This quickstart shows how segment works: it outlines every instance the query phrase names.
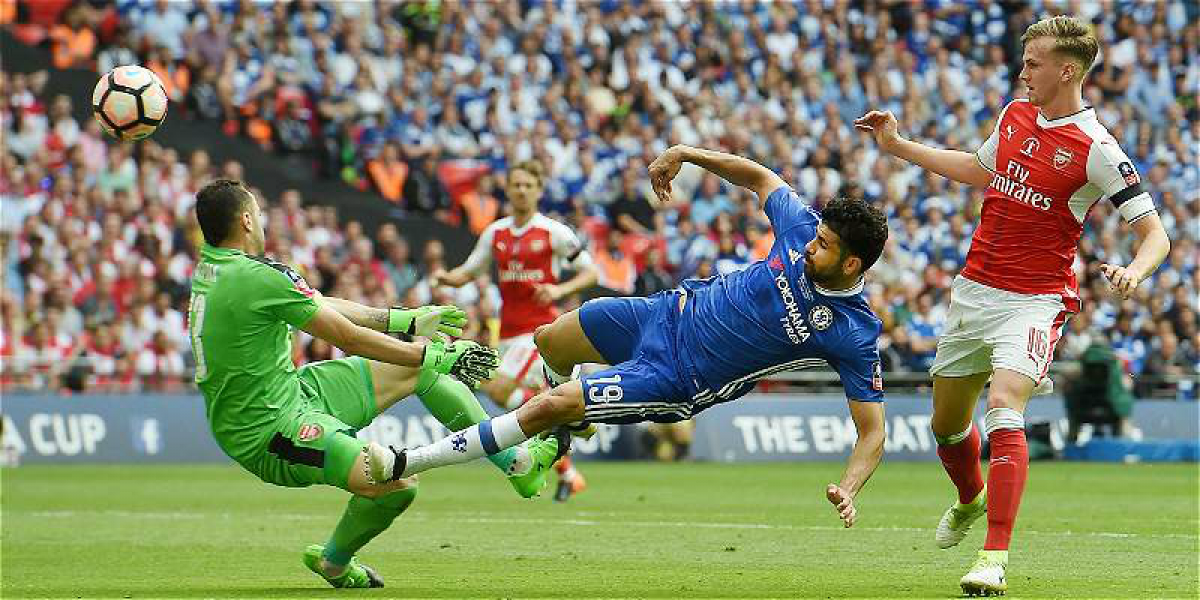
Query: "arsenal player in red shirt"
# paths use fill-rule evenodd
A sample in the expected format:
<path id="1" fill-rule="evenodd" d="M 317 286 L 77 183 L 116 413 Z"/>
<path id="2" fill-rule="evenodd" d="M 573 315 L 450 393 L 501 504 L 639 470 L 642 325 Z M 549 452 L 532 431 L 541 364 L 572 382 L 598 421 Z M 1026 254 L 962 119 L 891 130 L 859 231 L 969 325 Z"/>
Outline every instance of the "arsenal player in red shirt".
<path id="1" fill-rule="evenodd" d="M 981 217 L 963 271 L 954 281 L 946 333 L 939 339 L 936 358 L 930 370 L 934 380 L 932 427 L 944 467 L 957 488 L 959 500 L 944 514 L 934 537 L 943 549 L 959 544 L 974 521 L 987 513 L 988 533 L 978 560 L 959 583 L 967 595 L 1002 593 L 1006 588 L 1007 552 L 1028 469 L 1023 413 L 1030 396 L 1049 389 L 1046 373 L 1067 318 L 1080 309 L 1072 267 L 1085 219 L 1095 202 L 1110 201 L 1140 239 L 1135 257 L 1129 265 L 1100 265 L 1114 292 L 1126 298 L 1168 255 L 1170 244 L 1150 196 L 1143 189 L 1134 166 L 1082 98 L 1082 84 L 1100 48 L 1092 29 L 1075 18 L 1060 16 L 1036 22 L 1023 34 L 1023 66 L 1020 77 L 1029 98 L 1011 101 L 1000 113 L 992 134 L 975 153 L 933 148 L 899 137 L 896 118 L 890 112 L 872 111 L 855 121 L 856 128 L 871 133 L 881 150 L 957 181 L 986 188 Z M 971 422 L 977 399 L 990 379 L 984 428 L 992 447 L 986 486 L 980 465 L 980 435 Z"/>
<path id="2" fill-rule="evenodd" d="M 505 191 L 511 207 L 511 215 L 495 222 L 483 231 L 474 249 L 464 264 L 448 272 L 433 273 L 434 284 L 458 287 L 470 281 L 475 275 L 488 269 L 493 261 L 496 265 L 501 298 L 500 345 L 502 361 L 495 378 L 483 384 L 480 388 L 502 407 L 515 408 L 524 398 L 524 388 L 539 389 L 542 385 L 542 361 L 532 336 L 538 326 L 553 322 L 559 314 L 556 302 L 596 284 L 597 276 L 593 262 L 585 247 L 569 227 L 540 213 L 537 208 L 545 187 L 542 163 L 524 160 L 509 170 L 505 184 Z M 584 478 L 572 466 L 568 456 L 559 461 L 560 484 L 555 499 L 561 501 L 585 488 Z M 569 281 L 559 282 L 559 273 L 563 267 L 568 267 L 576 273 Z"/>

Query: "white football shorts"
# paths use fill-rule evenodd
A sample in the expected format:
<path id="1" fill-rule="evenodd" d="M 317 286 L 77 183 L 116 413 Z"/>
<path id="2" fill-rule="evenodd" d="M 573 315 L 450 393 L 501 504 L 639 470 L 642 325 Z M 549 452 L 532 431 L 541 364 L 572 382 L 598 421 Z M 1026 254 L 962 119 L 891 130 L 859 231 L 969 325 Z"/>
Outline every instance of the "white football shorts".
<path id="1" fill-rule="evenodd" d="M 1046 375 L 1053 356 L 1055 346 L 1071 313 L 1058 294 L 1023 294 L 994 288 L 960 276 L 954 279 L 951 289 L 951 299 L 945 333 L 939 338 L 935 359 L 929 371 L 932 376 L 961 377 L 1002 368 L 1018 372 L 1032 378 L 1040 391 L 1048 389 Z"/>
<path id="2" fill-rule="evenodd" d="M 543 362 L 535 344 L 533 334 L 529 333 L 499 340 L 499 349 L 501 356 L 501 360 L 497 373 L 522 385 L 537 388 L 542 386 L 544 382 L 542 370 Z"/>

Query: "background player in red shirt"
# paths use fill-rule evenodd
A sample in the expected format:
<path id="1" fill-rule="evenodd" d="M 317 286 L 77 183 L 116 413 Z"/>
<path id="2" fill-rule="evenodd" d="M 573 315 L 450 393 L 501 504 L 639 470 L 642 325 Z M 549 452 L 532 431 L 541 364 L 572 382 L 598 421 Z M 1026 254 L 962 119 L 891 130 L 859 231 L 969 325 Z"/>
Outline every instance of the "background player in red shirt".
<path id="1" fill-rule="evenodd" d="M 433 273 L 434 284 L 458 287 L 464 285 L 476 275 L 487 270 L 493 261 L 497 267 L 499 288 L 502 299 L 499 348 L 502 358 L 496 377 L 484 383 L 480 388 L 504 409 L 516 408 L 526 397 L 526 388 L 536 392 L 542 387 L 542 361 L 532 336 L 537 327 L 553 322 L 559 314 L 557 301 L 595 285 L 597 276 L 593 262 L 585 247 L 569 227 L 540 213 L 537 208 L 545 187 L 543 165 L 536 161 L 522 161 L 509 170 L 505 184 L 505 190 L 512 214 L 495 222 L 483 231 L 475 247 L 464 264 L 448 272 Z M 558 462 L 557 468 L 561 479 L 554 499 L 561 501 L 585 488 L 585 480 L 573 466 L 568 455 Z M 568 266 L 576 273 L 569 281 L 559 282 L 559 273 L 563 266 Z"/>
<path id="2" fill-rule="evenodd" d="M 980 223 L 975 233 L 964 270 L 954 281 L 947 331 L 938 341 L 937 356 L 930 370 L 934 378 L 932 427 L 944 467 L 958 490 L 959 499 L 943 516 L 935 536 L 939 547 L 949 548 L 961 542 L 973 522 L 987 512 L 988 536 L 975 564 L 959 583 L 968 595 L 1000 593 L 1006 590 L 1007 550 L 1029 467 L 1022 412 L 1032 394 L 1050 389 L 1046 373 L 1067 317 L 1080 309 L 1072 265 L 1084 222 L 1093 203 L 1107 197 L 1140 238 L 1135 258 L 1128 266 L 1104 264 L 1100 267 L 1115 293 L 1126 297 L 1159 266 L 1171 247 L 1150 196 L 1142 190 L 1136 169 L 1082 98 L 1082 84 L 1098 53 L 1098 41 L 1089 27 L 1074 18 L 1059 16 L 1034 23 L 1023 36 L 1023 67 L 1019 76 L 1029 99 L 1014 100 L 1001 111 L 991 136 L 976 153 L 934 148 L 899 137 L 893 113 L 872 110 L 855 122 L 857 128 L 872 133 L 881 150 L 959 182 L 986 187 Z M 985 486 L 980 465 L 980 437 L 971 420 L 978 398 L 990 378 L 984 429 L 993 450 Z"/>

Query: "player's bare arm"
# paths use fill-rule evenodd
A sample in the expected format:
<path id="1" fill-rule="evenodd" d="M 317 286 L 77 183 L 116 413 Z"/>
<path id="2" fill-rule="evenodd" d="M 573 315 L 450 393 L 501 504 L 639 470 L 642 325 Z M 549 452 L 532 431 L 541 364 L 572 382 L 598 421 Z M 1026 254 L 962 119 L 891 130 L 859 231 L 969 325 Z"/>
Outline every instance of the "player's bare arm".
<path id="1" fill-rule="evenodd" d="M 649 167 L 651 184 L 659 201 L 665 203 L 671 200 L 671 182 L 678 173 L 683 162 L 689 162 L 717 175 L 733 184 L 753 191 L 759 197 L 760 209 L 764 206 L 769 195 L 779 187 L 787 185 L 776 173 L 764 166 L 746 158 L 722 152 L 681 145 L 676 145 L 666 151 L 653 161 Z"/>
<path id="2" fill-rule="evenodd" d="M 1122 298 L 1130 297 L 1139 284 L 1154 272 L 1170 252 L 1170 242 L 1158 214 L 1151 214 L 1133 222 L 1131 226 L 1140 241 L 1134 258 L 1128 266 L 1101 264 L 1103 275 L 1108 279 L 1111 289 Z"/>
<path id="3" fill-rule="evenodd" d="M 315 337 L 322 339 L 349 354 L 398 365 L 416 367 L 421 366 L 424 355 L 424 344 L 404 342 L 369 328 L 357 325 L 330 306 L 328 302 L 321 302 L 317 312 L 302 329 Z"/>
<path id="4" fill-rule="evenodd" d="M 851 527 L 857 518 L 857 509 L 852 502 L 879 465 L 882 457 L 885 437 L 884 422 L 884 407 L 882 402 L 863 402 L 851 400 L 847 403 L 857 431 L 858 437 L 847 463 L 847 466 L 839 483 L 827 485 L 826 497 L 834 506 L 846 527 Z"/>
<path id="5" fill-rule="evenodd" d="M 467 322 L 467 314 L 457 307 L 450 305 L 439 305 L 410 308 L 403 307 L 379 308 L 371 307 L 345 299 L 327 296 L 318 296 L 317 302 L 329 306 L 356 325 L 385 333 L 401 333 L 425 337 L 433 337 L 439 334 L 454 337 L 460 337 Z"/>
<path id="6" fill-rule="evenodd" d="M 880 149 L 885 152 L 955 181 L 979 187 L 985 187 L 991 182 L 992 174 L 980 164 L 975 154 L 961 151 L 935 148 L 906 139 L 899 135 L 897 119 L 891 111 L 870 111 L 854 121 L 855 128 L 861 131 L 871 133 Z"/>
<path id="7" fill-rule="evenodd" d="M 589 262 L 587 266 L 581 267 L 570 280 L 557 284 L 543 284 L 537 287 L 536 299 L 545 304 L 553 303 L 571 295 L 597 285 L 598 275 L 594 265 Z"/>
<path id="8" fill-rule="evenodd" d="M 474 389 L 483 381 L 492 377 L 499 363 L 495 350 L 467 340 L 462 340 L 449 344 L 436 339 L 422 343 L 405 342 L 369 328 L 356 325 L 337 311 L 325 304 L 320 304 L 316 313 L 302 329 L 311 335 L 322 339 L 339 348 L 348 354 L 397 365 L 431 369 L 458 379 Z"/>

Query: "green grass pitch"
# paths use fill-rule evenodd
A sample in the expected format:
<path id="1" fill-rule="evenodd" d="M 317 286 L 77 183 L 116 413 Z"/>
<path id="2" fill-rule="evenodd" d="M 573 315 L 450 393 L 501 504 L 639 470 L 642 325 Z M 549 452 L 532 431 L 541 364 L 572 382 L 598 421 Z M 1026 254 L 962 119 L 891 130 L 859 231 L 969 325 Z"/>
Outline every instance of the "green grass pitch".
<path id="1" fill-rule="evenodd" d="M 823 495 L 824 485 L 841 474 L 838 463 L 760 465 L 611 463 L 582 465 L 592 487 L 568 504 L 520 500 L 493 469 L 471 465 L 423 474 L 422 491 L 412 509 L 359 555 L 387 580 L 386 589 L 334 592 L 302 567 L 299 556 L 306 543 L 323 542 L 343 509 L 344 493 L 330 488 L 291 490 L 269 487 L 233 467 L 22 467 L 2 472 L 2 597 L 7 598 L 80 598 L 541 597 L 576 598 L 611 597 L 848 597 L 949 598 L 960 595 L 957 583 L 984 539 L 979 525 L 959 548 L 941 551 L 933 545 L 933 528 L 952 496 L 950 485 L 938 464 L 885 462 L 860 498 L 860 521 L 852 530 L 843 529 Z M 1009 571 L 1010 597 L 1197 598 L 1197 466 L 1034 463 L 1017 527 Z"/>

